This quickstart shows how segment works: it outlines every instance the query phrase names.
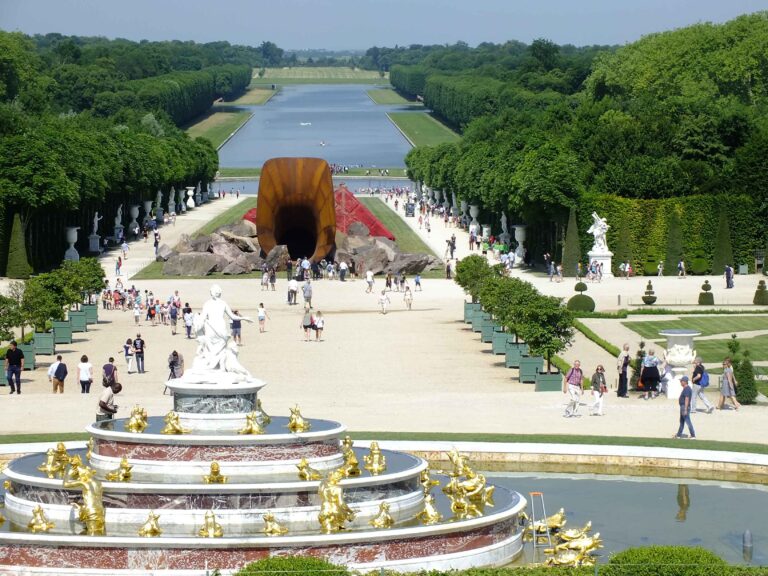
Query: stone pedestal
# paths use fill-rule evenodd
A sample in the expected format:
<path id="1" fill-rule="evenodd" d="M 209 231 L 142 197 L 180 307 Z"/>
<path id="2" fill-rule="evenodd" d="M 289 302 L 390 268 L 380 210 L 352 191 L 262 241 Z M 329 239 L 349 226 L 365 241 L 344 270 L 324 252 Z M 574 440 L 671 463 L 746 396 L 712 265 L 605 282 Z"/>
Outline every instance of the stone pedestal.
<path id="1" fill-rule="evenodd" d="M 598 264 L 602 264 L 603 270 L 603 277 L 613 277 L 612 268 L 612 259 L 613 253 L 609 251 L 597 251 L 593 250 L 588 253 L 589 259 L 589 264 L 596 261 Z"/>
<path id="2" fill-rule="evenodd" d="M 525 249 L 524 245 L 526 238 L 527 225 L 520 224 L 514 226 L 514 235 L 517 245 L 515 251 L 515 260 L 514 267 L 520 267 L 524 265 Z"/>
<path id="3" fill-rule="evenodd" d="M 155 220 L 158 225 L 160 225 L 164 223 L 164 212 L 163 208 L 159 207 L 157 207 L 155 211 Z"/>
<path id="4" fill-rule="evenodd" d="M 688 372 L 688 368 L 693 362 L 696 356 L 694 345 L 694 337 L 702 334 L 696 330 L 676 329 L 671 329 L 660 332 L 659 335 L 667 338 L 667 347 L 665 353 L 665 360 L 670 367 L 674 376 L 667 384 L 667 398 L 675 400 L 679 398 L 682 388 L 680 378 Z"/>
<path id="5" fill-rule="evenodd" d="M 89 252 L 94 253 L 101 253 L 101 247 L 100 243 L 101 239 L 100 235 L 96 234 L 92 234 L 88 236 L 89 244 Z"/>
<path id="6" fill-rule="evenodd" d="M 151 219 L 152 201 L 148 200 L 143 202 L 143 204 L 145 215 L 143 220 L 145 224 L 146 223 Z"/>
<path id="7" fill-rule="evenodd" d="M 482 238 L 486 240 L 490 237 L 491 233 L 491 229 L 490 225 L 482 225 Z"/>
<path id="8" fill-rule="evenodd" d="M 81 258 L 78 252 L 74 246 L 77 241 L 79 227 L 66 227 L 66 240 L 69 244 L 69 248 L 65 252 L 64 259 L 77 262 Z"/>

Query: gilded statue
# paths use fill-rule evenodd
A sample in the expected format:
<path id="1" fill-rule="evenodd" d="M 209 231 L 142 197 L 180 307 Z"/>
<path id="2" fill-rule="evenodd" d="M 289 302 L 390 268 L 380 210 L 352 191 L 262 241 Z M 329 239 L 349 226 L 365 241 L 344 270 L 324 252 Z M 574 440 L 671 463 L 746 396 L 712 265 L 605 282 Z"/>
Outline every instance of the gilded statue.
<path id="1" fill-rule="evenodd" d="M 132 470 L 133 466 L 129 464 L 127 458 L 123 457 L 120 462 L 118 468 L 111 472 L 107 472 L 105 479 L 111 482 L 130 482 L 132 477 Z"/>
<path id="2" fill-rule="evenodd" d="M 39 505 L 34 508 L 32 515 L 32 518 L 28 524 L 28 528 L 32 533 L 47 532 L 54 528 L 55 524 L 46 518 L 43 508 Z"/>
<path id="3" fill-rule="evenodd" d="M 14 488 L 12 482 L 7 479 L 3 481 L 3 487 L 6 493 L 13 494 L 14 492 Z"/>
<path id="4" fill-rule="evenodd" d="M 279 536 L 288 533 L 288 529 L 279 523 L 271 512 L 270 512 L 263 515 L 263 519 L 265 523 L 265 525 L 262 532 L 268 536 Z"/>
<path id="5" fill-rule="evenodd" d="M 257 416 L 257 422 L 262 426 L 268 426 L 271 422 L 271 417 L 263 410 L 262 403 L 261 399 L 257 399 L 257 403 L 256 407 L 255 412 Z"/>
<path id="6" fill-rule="evenodd" d="M 103 488 L 101 482 L 95 478 L 95 472 L 91 467 L 84 466 L 79 469 L 79 473 L 76 479 L 64 478 L 63 487 L 67 489 L 78 488 L 82 491 L 83 503 L 73 505 L 79 521 L 85 525 L 85 533 L 90 536 L 98 536 L 105 535 L 105 510 L 103 504 Z"/>
<path id="7" fill-rule="evenodd" d="M 550 566 L 566 566 L 570 567 L 589 566 L 593 566 L 595 563 L 595 558 L 592 556 L 573 551 L 565 551 L 548 558 L 545 562 L 545 565 Z"/>
<path id="8" fill-rule="evenodd" d="M 70 460 L 70 457 L 65 446 L 63 442 L 58 442 L 55 451 L 56 460 L 60 466 L 61 471 L 63 472 Z"/>
<path id="9" fill-rule="evenodd" d="M 457 518 L 475 517 L 483 515 L 476 505 L 469 500 L 467 493 L 461 485 L 457 485 L 456 489 L 448 497 L 451 503 L 451 510 Z"/>
<path id="10" fill-rule="evenodd" d="M 386 470 L 386 458 L 379 447 L 378 442 L 373 441 L 370 446 L 370 453 L 363 456 L 364 460 L 364 468 L 369 471 L 373 475 L 377 475 Z"/>
<path id="11" fill-rule="evenodd" d="M 588 532 L 590 532 L 592 527 L 591 521 L 588 521 L 583 527 L 579 528 L 571 528 L 562 530 L 558 533 L 558 537 L 562 540 L 567 541 L 579 539 L 587 536 Z"/>
<path id="12" fill-rule="evenodd" d="M 321 500 L 320 511 L 318 518 L 323 533 L 328 534 L 340 531 L 345 528 L 345 523 L 354 520 L 355 516 L 354 512 L 345 502 L 342 489 L 339 483 L 344 474 L 339 470 L 334 470 L 329 475 L 326 480 L 320 483 L 318 491 Z"/>
<path id="13" fill-rule="evenodd" d="M 354 477 L 362 475 L 359 466 L 359 462 L 354 451 L 352 439 L 347 434 L 342 441 L 342 453 L 344 460 L 344 464 L 341 469 L 346 477 Z"/>
<path id="14" fill-rule="evenodd" d="M 62 471 L 62 466 L 58 458 L 56 451 L 52 448 L 47 450 L 44 462 L 37 467 L 37 470 L 46 473 L 47 477 L 50 479 L 54 478 L 58 473 Z"/>
<path id="15" fill-rule="evenodd" d="M 440 485 L 440 481 L 430 477 L 430 472 L 429 468 L 425 468 L 420 474 L 420 482 L 424 490 L 425 495 L 430 493 L 432 487 Z"/>
<path id="16" fill-rule="evenodd" d="M 256 411 L 246 414 L 246 424 L 242 429 L 238 430 L 238 434 L 254 434 L 256 435 L 264 433 L 264 428 L 260 424 L 258 418 L 258 413 Z"/>
<path id="17" fill-rule="evenodd" d="M 206 484 L 223 484 L 228 482 L 228 476 L 221 475 L 220 466 L 218 462 L 215 461 L 210 464 L 210 472 L 208 475 L 204 475 L 203 479 Z"/>
<path id="18" fill-rule="evenodd" d="M 322 476 L 320 472 L 310 466 L 306 458 L 302 458 L 297 466 L 298 470 L 299 479 L 306 481 L 320 480 Z"/>
<path id="19" fill-rule="evenodd" d="M 84 466 L 80 455 L 73 455 L 69 461 L 68 466 L 65 470 L 65 478 L 71 480 L 79 478 L 80 471 Z"/>
<path id="20" fill-rule="evenodd" d="M 291 414 L 287 428 L 293 433 L 305 432 L 310 430 L 311 426 L 310 422 L 301 415 L 298 405 L 290 409 Z"/>
<path id="21" fill-rule="evenodd" d="M 424 498 L 424 509 L 416 517 L 424 523 L 422 524 L 429 525 L 435 524 L 441 521 L 443 517 L 436 508 L 434 496 L 431 494 L 426 494 Z"/>
<path id="22" fill-rule="evenodd" d="M 217 521 L 215 516 L 212 510 L 208 510 L 205 515 L 204 523 L 198 532 L 198 536 L 206 538 L 219 538 L 223 536 L 223 530 L 221 526 Z"/>
<path id="23" fill-rule="evenodd" d="M 459 453 L 455 446 L 447 455 L 449 459 L 453 466 L 453 474 L 457 476 L 461 476 L 465 474 L 467 464 L 468 457 Z"/>
<path id="24" fill-rule="evenodd" d="M 484 475 L 476 472 L 467 466 L 465 469 L 465 480 L 461 481 L 459 484 L 466 493 L 468 499 L 474 503 L 479 504 L 493 506 L 493 494 L 495 486 L 486 486 L 486 479 Z"/>
<path id="25" fill-rule="evenodd" d="M 146 410 L 137 405 L 133 407 L 129 420 L 125 426 L 128 431 L 134 433 L 143 433 L 148 425 L 148 418 Z"/>
<path id="26" fill-rule="evenodd" d="M 0 515 L 0 525 L 1 525 L 5 522 L 5 518 L 1 513 Z"/>
<path id="27" fill-rule="evenodd" d="M 170 411 L 164 418 L 165 425 L 160 434 L 175 435 L 186 434 L 190 432 L 190 430 L 182 427 L 180 421 L 180 415 L 174 411 Z"/>
<path id="28" fill-rule="evenodd" d="M 369 524 L 375 528 L 380 529 L 387 529 L 394 525 L 394 520 L 389 512 L 390 508 L 390 504 L 387 502 L 381 502 L 377 515 L 369 521 Z"/>
<path id="29" fill-rule="evenodd" d="M 159 525 L 159 514 L 155 514 L 154 510 L 149 512 L 149 516 L 143 525 L 138 529 L 138 536 L 143 537 L 158 537 L 162 535 L 162 530 Z"/>
<path id="30" fill-rule="evenodd" d="M 86 459 L 90 461 L 91 457 L 92 457 L 94 445 L 94 441 L 93 437 L 90 437 L 87 446 Z"/>

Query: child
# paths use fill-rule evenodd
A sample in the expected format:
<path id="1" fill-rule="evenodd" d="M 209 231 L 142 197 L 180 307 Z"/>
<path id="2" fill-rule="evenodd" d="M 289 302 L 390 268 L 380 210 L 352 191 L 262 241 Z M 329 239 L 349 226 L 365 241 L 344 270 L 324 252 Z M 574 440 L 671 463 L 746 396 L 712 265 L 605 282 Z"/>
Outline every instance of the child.
<path id="1" fill-rule="evenodd" d="M 422 291 L 421 282 L 421 278 L 420 273 L 417 273 L 414 278 L 414 291 L 419 290 L 417 291 Z"/>
<path id="2" fill-rule="evenodd" d="M 386 290 L 382 290 L 381 295 L 379 298 L 379 302 L 381 309 L 381 313 L 386 315 L 387 311 L 387 307 L 390 302 L 389 298 L 386 294 Z"/>
<path id="3" fill-rule="evenodd" d="M 411 291 L 410 292 L 410 287 L 406 286 L 405 288 L 404 295 L 404 301 L 408 310 L 411 310 L 412 306 L 413 299 L 413 295 Z"/>
<path id="4" fill-rule="evenodd" d="M 264 307 L 264 303 L 260 303 L 257 312 L 258 319 L 259 325 L 259 332 L 264 334 L 265 330 L 265 320 L 269 317 Z"/>

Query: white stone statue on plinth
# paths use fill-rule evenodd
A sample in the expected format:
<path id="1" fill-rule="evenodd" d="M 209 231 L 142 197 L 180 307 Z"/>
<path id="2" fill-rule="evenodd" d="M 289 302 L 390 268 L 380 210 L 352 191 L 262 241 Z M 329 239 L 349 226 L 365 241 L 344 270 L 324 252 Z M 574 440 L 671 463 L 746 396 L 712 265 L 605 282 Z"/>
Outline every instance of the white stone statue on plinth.
<path id="1" fill-rule="evenodd" d="M 476 217 L 479 215 L 479 207 L 476 205 L 470 205 L 469 210 L 470 215 L 472 219 L 469 225 L 469 230 L 470 234 L 474 233 L 477 237 L 480 231 L 480 225 Z"/>
<path id="2" fill-rule="evenodd" d="M 500 241 L 508 247 L 510 246 L 511 236 L 508 230 L 508 224 L 506 214 L 502 211 L 501 220 L 501 224 L 502 232 L 499 236 Z"/>
<path id="3" fill-rule="evenodd" d="M 176 192 L 174 187 L 171 188 L 168 199 L 167 211 L 169 215 L 176 213 Z"/>
<path id="4" fill-rule="evenodd" d="M 161 204 L 162 200 L 162 193 L 159 188 L 157 194 L 155 201 L 155 220 L 158 224 L 162 224 L 164 220 L 164 212 Z"/>
<path id="5" fill-rule="evenodd" d="M 242 381 L 251 378 L 250 373 L 239 363 L 237 345 L 231 336 L 230 327 L 231 320 L 242 320 L 248 322 L 252 322 L 251 318 L 240 316 L 234 313 L 226 302 L 221 299 L 222 291 L 218 285 L 214 284 L 210 290 L 211 299 L 205 302 L 200 313 L 195 315 L 193 327 L 198 341 L 198 348 L 193 364 L 193 370 L 197 373 L 215 371 L 227 373 L 230 381 Z M 217 381 L 217 377 L 206 374 L 208 382 Z"/>
<path id="6" fill-rule="evenodd" d="M 122 225 L 123 211 L 123 204 L 120 204 L 117 211 L 114 221 L 114 229 L 113 236 L 116 242 L 124 237 L 124 226 Z"/>
<path id="7" fill-rule="evenodd" d="M 514 267 L 523 267 L 527 255 L 524 244 L 526 239 L 526 235 L 527 225 L 523 224 L 514 226 L 514 234 L 517 245 L 515 251 L 515 258 Z"/>
<path id="8" fill-rule="evenodd" d="M 80 258 L 79 254 L 74 246 L 77 241 L 79 227 L 66 227 L 66 240 L 69 244 L 69 248 L 65 252 L 64 259 L 77 262 Z"/>
<path id="9" fill-rule="evenodd" d="M 588 252 L 590 263 L 595 262 L 602 265 L 602 276 L 607 277 L 612 277 L 612 259 L 613 253 L 608 249 L 606 237 L 609 226 L 605 218 L 601 218 L 596 212 L 592 212 L 593 222 L 587 232 L 594 236 L 593 248 Z"/>
<path id="10" fill-rule="evenodd" d="M 143 221 L 145 225 L 149 223 L 152 219 L 151 214 L 153 204 L 152 200 L 145 200 L 143 202 L 145 214 Z"/>
<path id="11" fill-rule="evenodd" d="M 199 206 L 202 202 L 201 195 L 201 184 L 199 181 L 196 188 L 194 196 L 195 204 Z"/>
<path id="12" fill-rule="evenodd" d="M 459 215 L 459 210 L 457 201 L 456 194 L 455 192 L 452 192 L 452 207 L 451 212 L 454 219 L 457 219 Z"/>
<path id="13" fill-rule="evenodd" d="M 89 242 L 89 252 L 94 253 L 99 253 L 101 250 L 100 241 L 100 237 L 98 231 L 99 221 L 103 219 L 103 215 L 101 218 L 98 211 L 96 211 L 93 218 L 93 222 L 92 233 L 88 236 Z"/>

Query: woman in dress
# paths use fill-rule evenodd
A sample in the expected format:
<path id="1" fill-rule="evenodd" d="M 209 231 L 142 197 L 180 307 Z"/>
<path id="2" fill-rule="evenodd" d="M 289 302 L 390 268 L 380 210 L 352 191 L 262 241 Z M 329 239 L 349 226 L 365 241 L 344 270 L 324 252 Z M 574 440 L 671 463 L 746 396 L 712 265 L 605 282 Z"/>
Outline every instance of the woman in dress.
<path id="1" fill-rule="evenodd" d="M 409 286 L 405 286 L 404 297 L 404 301 L 408 310 L 412 310 L 413 295 L 411 291 Z"/>
<path id="2" fill-rule="evenodd" d="M 738 410 L 741 405 L 736 398 L 736 382 L 732 365 L 731 359 L 728 357 L 723 360 L 723 371 L 721 393 L 717 408 L 721 411 L 724 407 L 727 399 L 729 399 L 733 405 L 735 410 Z"/>
<path id="3" fill-rule="evenodd" d="M 650 349 L 648 354 L 643 358 L 640 379 L 643 383 L 644 393 L 643 397 L 646 401 L 649 397 L 649 393 L 654 399 L 658 394 L 658 385 L 660 380 L 660 376 L 658 367 L 662 361 L 655 356 L 655 350 Z"/>

